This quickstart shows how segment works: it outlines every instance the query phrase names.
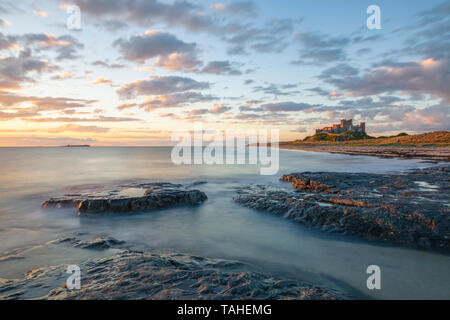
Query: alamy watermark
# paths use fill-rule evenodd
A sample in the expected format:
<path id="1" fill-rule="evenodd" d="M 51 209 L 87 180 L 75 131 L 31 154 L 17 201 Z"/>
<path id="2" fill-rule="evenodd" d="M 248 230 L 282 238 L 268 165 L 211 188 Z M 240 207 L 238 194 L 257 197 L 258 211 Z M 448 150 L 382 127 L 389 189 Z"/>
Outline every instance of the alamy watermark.
<path id="1" fill-rule="evenodd" d="M 69 14 L 69 16 L 66 21 L 66 25 L 69 30 L 80 30 L 81 28 L 81 11 L 79 7 L 75 5 L 68 5 L 66 9 L 67 14 Z"/>
<path id="2" fill-rule="evenodd" d="M 366 25 L 369 30 L 380 29 L 381 29 L 381 10 L 379 6 L 377 5 L 371 5 L 367 8 L 366 13 L 371 15 L 366 19 Z"/>
<path id="3" fill-rule="evenodd" d="M 171 152 L 171 159 L 174 164 L 178 165 L 182 164 L 195 165 L 203 164 L 210 165 L 261 165 L 260 172 L 261 175 L 276 175 L 279 169 L 279 129 L 273 129 L 269 130 L 265 129 L 261 129 L 257 131 L 252 129 L 246 130 L 203 130 L 202 124 L 196 123 L 193 131 L 174 131 L 171 138 L 173 142 L 178 142 Z"/>
<path id="4" fill-rule="evenodd" d="M 81 289 L 81 271 L 79 266 L 77 265 L 69 265 L 67 269 L 66 273 L 71 274 L 67 279 L 66 282 L 66 286 L 69 290 L 73 290 L 75 289 L 77 290 Z"/>
<path id="5" fill-rule="evenodd" d="M 380 290 L 381 288 L 381 270 L 379 266 L 377 265 L 371 265 L 367 267 L 366 272 L 366 273 L 371 275 L 367 278 L 366 285 L 369 290 L 373 290 L 375 289 Z"/>

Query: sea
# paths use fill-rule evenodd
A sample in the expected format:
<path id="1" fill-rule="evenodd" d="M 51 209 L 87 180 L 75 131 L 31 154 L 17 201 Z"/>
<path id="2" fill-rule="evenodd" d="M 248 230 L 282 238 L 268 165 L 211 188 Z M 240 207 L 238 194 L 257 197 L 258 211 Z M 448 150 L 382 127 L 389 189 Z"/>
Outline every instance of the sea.
<path id="1" fill-rule="evenodd" d="M 236 187 L 252 183 L 288 187 L 288 185 L 279 181 L 280 175 L 296 172 L 343 172 L 400 173 L 411 169 L 430 167 L 438 164 L 412 159 L 388 159 L 375 157 L 289 150 L 280 150 L 279 172 L 274 175 L 260 175 L 260 165 L 243 164 L 211 165 L 175 165 L 171 159 L 171 147 L 92 147 L 86 148 L 35 147 L 31 148 L 0 148 L 0 278 L 20 278 L 28 271 L 44 266 L 63 264 L 77 264 L 87 259 L 102 256 L 106 252 L 46 245 L 49 241 L 71 235 L 80 235 L 87 237 L 110 236 L 123 241 L 132 249 L 147 250 L 167 250 L 207 257 L 228 259 L 246 262 L 261 272 L 345 291 L 357 298 L 366 299 L 450 299 L 450 257 L 444 254 L 373 242 L 343 235 L 326 233 L 267 213 L 243 207 L 232 200 Z M 78 216 L 75 209 L 53 210 L 41 210 L 41 203 L 51 197 L 105 186 L 138 182 L 163 182 L 188 184 L 196 183 L 196 188 L 206 193 L 209 199 L 199 206 L 169 208 L 155 211 L 130 214 L 112 214 L 85 217 Z M 371 265 L 378 265 L 381 270 L 381 290 L 367 289 L 367 268 Z"/>

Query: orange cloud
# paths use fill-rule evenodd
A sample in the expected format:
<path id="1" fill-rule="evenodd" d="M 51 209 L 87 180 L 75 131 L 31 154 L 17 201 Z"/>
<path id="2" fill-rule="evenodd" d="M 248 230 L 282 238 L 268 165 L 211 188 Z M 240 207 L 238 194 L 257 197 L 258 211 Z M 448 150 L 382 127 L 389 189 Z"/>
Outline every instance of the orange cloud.
<path id="1" fill-rule="evenodd" d="M 98 77 L 97 79 L 90 83 L 88 84 L 95 85 L 111 85 L 113 84 L 111 80 L 103 78 L 104 77 Z"/>
<path id="2" fill-rule="evenodd" d="M 51 128 L 44 130 L 47 132 L 53 133 L 68 132 L 66 131 L 84 133 L 88 132 L 97 133 L 101 133 L 106 132 L 110 130 L 111 129 L 106 127 L 92 126 L 84 126 L 80 125 L 66 124 L 68 125 L 63 125 L 55 128 Z"/>
<path id="3" fill-rule="evenodd" d="M 48 17 L 48 13 L 47 12 L 34 9 L 33 12 L 35 15 L 42 16 L 40 17 L 46 18 Z"/>
<path id="4" fill-rule="evenodd" d="M 68 79 L 73 77 L 73 74 L 69 72 L 65 72 L 63 73 L 59 73 L 52 77 L 54 79 L 59 80 L 64 79 Z"/>
<path id="5" fill-rule="evenodd" d="M 225 9 L 225 5 L 222 3 L 218 3 L 211 5 L 211 8 L 218 11 L 223 11 Z"/>

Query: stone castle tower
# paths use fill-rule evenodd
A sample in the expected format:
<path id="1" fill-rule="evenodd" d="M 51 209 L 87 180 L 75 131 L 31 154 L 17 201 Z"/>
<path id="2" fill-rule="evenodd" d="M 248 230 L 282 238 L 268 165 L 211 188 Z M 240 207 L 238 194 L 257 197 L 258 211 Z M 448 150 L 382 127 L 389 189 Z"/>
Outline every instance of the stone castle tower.
<path id="1" fill-rule="evenodd" d="M 353 125 L 352 123 L 352 119 L 346 120 L 347 119 L 342 119 L 340 123 L 341 124 L 334 124 L 330 127 L 326 127 L 318 129 L 316 129 L 316 134 L 323 133 L 334 133 L 353 132 L 366 133 L 365 124 L 365 122 L 362 122 L 358 125 Z"/>

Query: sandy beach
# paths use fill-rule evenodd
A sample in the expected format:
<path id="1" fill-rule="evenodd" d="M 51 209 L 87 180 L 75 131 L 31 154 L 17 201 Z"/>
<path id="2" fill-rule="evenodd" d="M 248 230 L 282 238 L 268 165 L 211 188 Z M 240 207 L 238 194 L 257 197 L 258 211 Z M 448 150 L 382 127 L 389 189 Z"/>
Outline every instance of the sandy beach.
<path id="1" fill-rule="evenodd" d="M 319 152 L 338 153 L 342 154 L 375 156 L 387 158 L 394 158 L 398 157 L 403 158 L 411 158 L 431 160 L 442 161 L 450 161 L 450 147 L 435 147 L 401 146 L 390 147 L 386 146 L 348 146 L 326 145 L 321 146 L 319 145 L 314 146 L 308 145 L 303 146 L 301 145 L 294 145 L 280 144 L 279 149 L 295 150 L 299 150 Z"/>

